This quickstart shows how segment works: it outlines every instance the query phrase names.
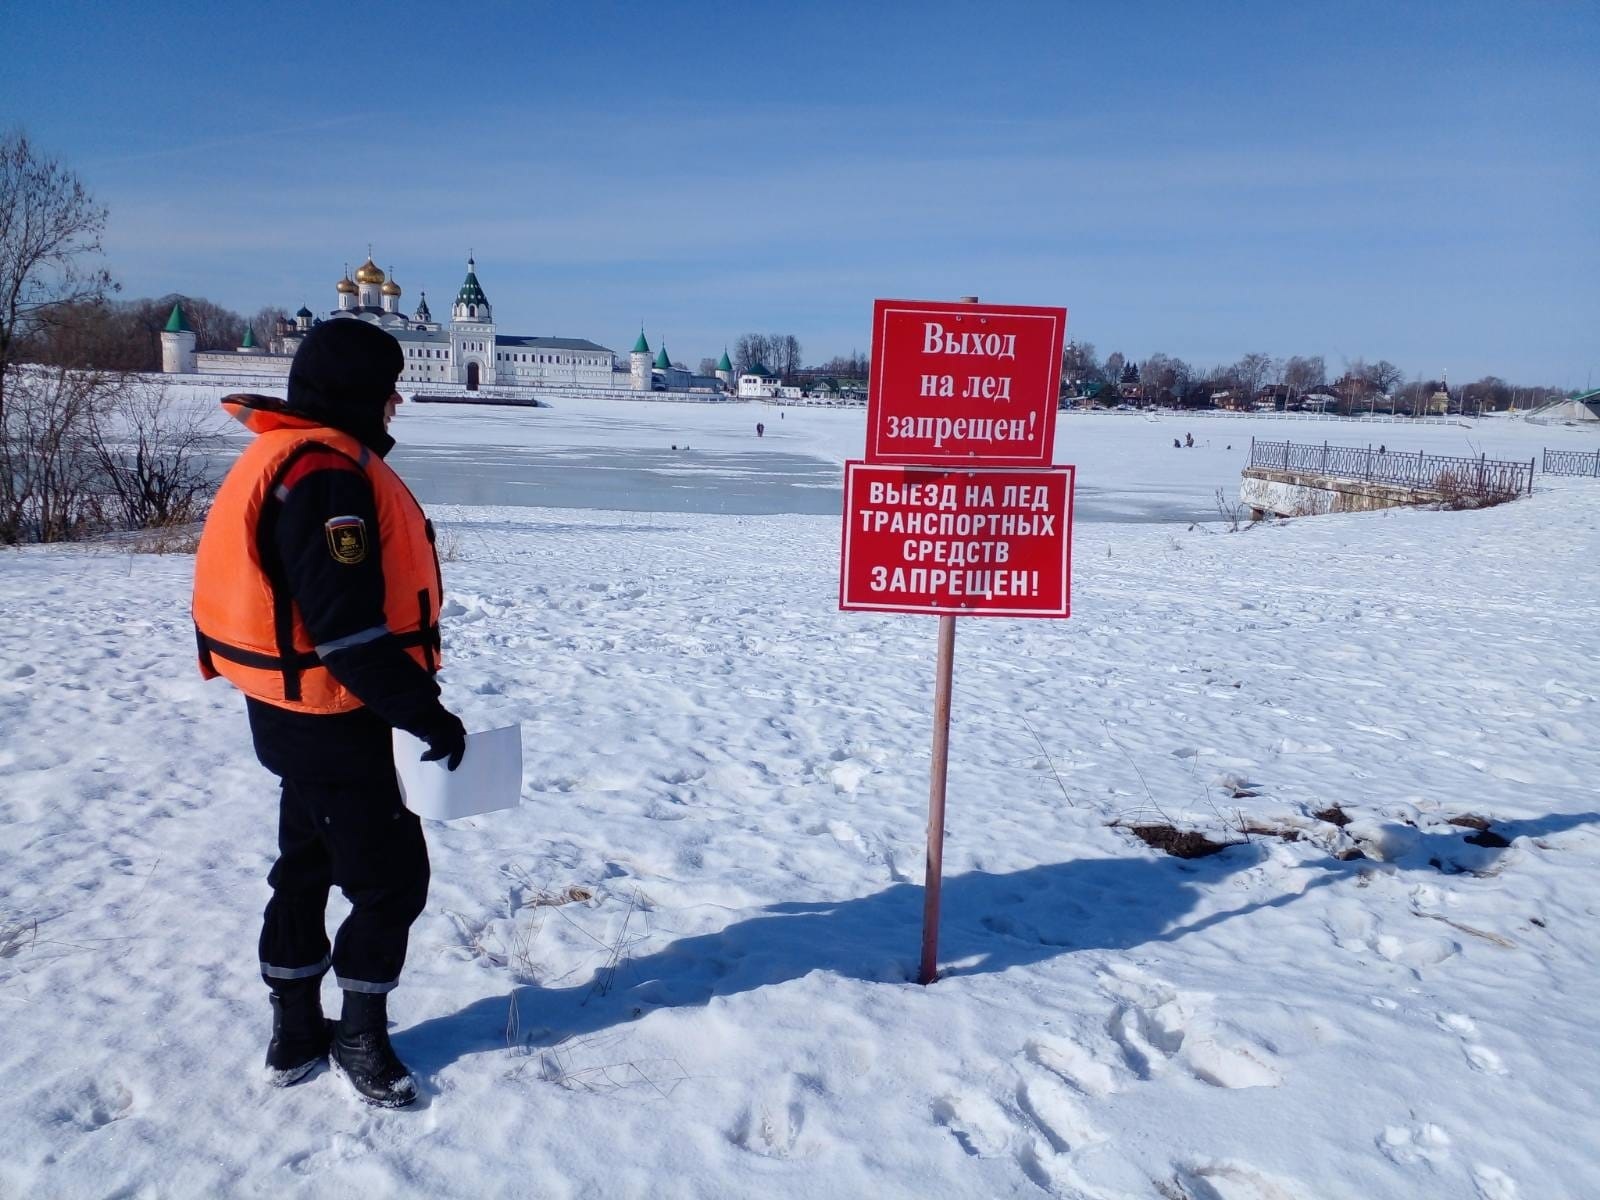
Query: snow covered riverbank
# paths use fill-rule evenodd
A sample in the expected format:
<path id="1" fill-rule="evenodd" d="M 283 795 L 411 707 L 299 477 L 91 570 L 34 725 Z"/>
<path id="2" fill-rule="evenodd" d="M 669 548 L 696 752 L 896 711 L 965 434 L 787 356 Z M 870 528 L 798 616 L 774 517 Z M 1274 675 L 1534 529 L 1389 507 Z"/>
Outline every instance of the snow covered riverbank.
<path id="1" fill-rule="evenodd" d="M 273 846 L 274 790 L 250 752 L 238 696 L 195 675 L 186 606 L 192 560 L 70 548 L 0 552 L 0 943 L 0 1196 L 1002 1196 L 1250 1198 L 1583 1197 L 1597 1168 L 1593 996 L 1600 992 L 1598 489 L 1579 481 L 1491 511 L 1326 517 L 1230 534 L 1178 524 L 1080 524 L 1070 622 L 963 621 L 958 632 L 942 982 L 909 984 L 917 953 L 934 622 L 836 613 L 837 519 L 498 507 L 435 509 L 460 554 L 446 569 L 446 698 L 475 726 L 522 720 L 527 772 L 520 810 L 429 829 L 435 882 L 394 1007 L 396 1046 L 424 1077 L 422 1111 L 383 1114 L 354 1106 L 326 1074 L 280 1093 L 256 1079 L 267 1023 L 253 945 Z M 1195 451 L 1170 450 L 1175 425 L 1083 417 L 1062 420 L 1060 461 L 1078 461 L 1083 484 L 1207 497 L 1238 474 L 1231 422 L 1198 427 Z M 536 426 L 543 444 L 614 447 L 667 441 L 749 450 L 751 410 L 663 407 L 597 403 Z M 837 461 L 859 453 L 861 414 L 800 412 L 768 424 L 763 446 Z M 1241 825 L 1294 829 L 1191 862 L 1155 853 L 1112 824 L 1156 818 L 1232 836 Z M 417 442 L 491 444 L 529 414 L 481 410 L 459 422 L 416 408 L 396 432 Z M 1477 435 L 1492 456 L 1555 438 L 1508 427 L 1415 431 L 1412 450 Z M 1475 846 L 1448 817 L 1485 816 L 1510 846 Z M 1310 816 L 1334 805 L 1354 819 L 1343 829 Z"/>

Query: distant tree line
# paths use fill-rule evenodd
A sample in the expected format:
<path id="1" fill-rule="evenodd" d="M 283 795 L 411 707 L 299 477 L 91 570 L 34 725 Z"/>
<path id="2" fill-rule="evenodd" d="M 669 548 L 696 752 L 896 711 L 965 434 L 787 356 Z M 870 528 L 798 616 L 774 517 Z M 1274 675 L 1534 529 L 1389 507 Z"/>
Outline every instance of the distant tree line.
<path id="1" fill-rule="evenodd" d="M 802 365 L 802 347 L 794 335 L 746 333 L 738 336 L 730 353 L 730 359 L 736 378 L 758 364 L 777 376 L 787 379 L 811 379 L 830 378 L 836 380 L 865 381 L 870 369 L 869 356 L 853 350 L 849 355 L 837 355 L 823 363 L 806 366 Z M 701 369 L 703 374 L 711 374 L 715 367 L 715 359 L 702 359 Z"/>
<path id="2" fill-rule="evenodd" d="M 1247 353 L 1234 363 L 1201 369 L 1173 356 L 1155 352 L 1139 363 L 1116 351 L 1101 361 L 1092 342 L 1070 342 L 1063 353 L 1062 394 L 1101 406 L 1131 403 L 1169 407 L 1299 410 L 1306 409 L 1349 415 L 1372 412 L 1418 415 L 1434 412 L 1492 412 L 1531 407 L 1565 395 L 1562 389 L 1542 386 L 1514 386 L 1495 376 L 1449 386 L 1441 379 L 1410 376 L 1393 362 L 1355 359 L 1333 378 L 1322 355 L 1277 358 L 1262 352 Z"/>
<path id="3" fill-rule="evenodd" d="M 19 360 L 48 365 L 125 372 L 152 372 L 161 370 L 160 332 L 164 329 L 175 303 L 181 303 L 187 322 L 196 335 L 196 350 L 233 350 L 241 345 L 247 328 L 253 329 L 256 343 L 264 348 L 287 313 L 280 307 L 268 306 L 247 317 L 207 299 L 172 293 L 161 297 L 120 300 L 103 297 L 65 302 L 52 307 L 49 320 L 33 326 L 19 346 Z"/>

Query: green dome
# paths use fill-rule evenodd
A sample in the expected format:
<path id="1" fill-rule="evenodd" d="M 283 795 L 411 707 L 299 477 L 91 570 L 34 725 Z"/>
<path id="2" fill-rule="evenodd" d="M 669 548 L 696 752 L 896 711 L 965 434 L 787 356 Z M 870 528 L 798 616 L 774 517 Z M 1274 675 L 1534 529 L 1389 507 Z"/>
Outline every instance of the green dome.
<path id="1" fill-rule="evenodd" d="M 253 331 L 253 327 L 247 326 L 241 345 L 242 349 L 253 349 L 256 345 Z"/>
<path id="2" fill-rule="evenodd" d="M 475 273 L 475 261 L 469 257 L 467 274 L 457 296 L 456 305 L 463 305 L 473 304 L 483 307 L 489 305 Z"/>
<path id="3" fill-rule="evenodd" d="M 728 354 L 725 347 L 723 354 L 715 366 L 718 371 L 732 371 L 732 365 Z"/>
<path id="4" fill-rule="evenodd" d="M 175 303 L 165 327 L 165 332 L 193 332 L 185 317 L 180 303 Z"/>
<path id="5" fill-rule="evenodd" d="M 632 353 L 649 353 L 650 349 L 644 333 L 642 325 L 641 330 L 638 338 L 633 347 Z"/>
<path id="6" fill-rule="evenodd" d="M 744 373 L 746 375 L 753 376 L 766 377 L 771 378 L 771 373 L 761 363 L 757 362 L 748 367 Z"/>
<path id="7" fill-rule="evenodd" d="M 656 368 L 665 370 L 670 368 L 671 364 L 665 347 L 663 343 L 654 364 Z"/>

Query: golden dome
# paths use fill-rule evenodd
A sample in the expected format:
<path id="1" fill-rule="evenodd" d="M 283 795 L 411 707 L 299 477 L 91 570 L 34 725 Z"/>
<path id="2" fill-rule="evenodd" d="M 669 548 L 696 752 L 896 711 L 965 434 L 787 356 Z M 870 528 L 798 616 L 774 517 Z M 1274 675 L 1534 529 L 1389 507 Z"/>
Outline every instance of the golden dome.
<path id="1" fill-rule="evenodd" d="M 398 297 L 402 295 L 402 290 L 393 277 L 391 268 L 391 274 L 387 281 L 382 285 L 381 294 L 385 296 L 391 296 Z"/>
<path id="2" fill-rule="evenodd" d="M 373 261 L 370 256 L 365 263 L 357 269 L 355 277 L 356 281 L 361 284 L 382 284 L 385 280 L 385 274 Z"/>
<path id="3" fill-rule="evenodd" d="M 341 294 L 355 294 L 358 290 L 357 286 L 346 274 L 336 285 L 336 291 Z"/>

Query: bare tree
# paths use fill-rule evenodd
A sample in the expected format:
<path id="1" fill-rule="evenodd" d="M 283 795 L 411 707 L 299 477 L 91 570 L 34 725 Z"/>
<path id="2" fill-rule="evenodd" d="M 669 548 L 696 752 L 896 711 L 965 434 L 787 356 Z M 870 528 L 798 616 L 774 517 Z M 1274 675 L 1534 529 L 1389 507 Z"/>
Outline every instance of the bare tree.
<path id="1" fill-rule="evenodd" d="M 98 300 L 117 288 L 104 267 L 84 265 L 83 259 L 101 253 L 101 238 L 108 210 L 94 201 L 76 174 L 54 159 L 39 155 L 27 135 L 17 132 L 0 137 L 0 422 L 4 422 L 7 387 L 19 340 L 47 322 L 59 307 Z M 0 463 L 0 494 L 6 488 L 4 465 Z"/>
<path id="2" fill-rule="evenodd" d="M 89 433 L 95 407 L 103 402 L 113 384 L 112 377 L 99 373 L 33 366 L 15 369 L 5 411 L 0 416 L 0 444 L 5 460 L 0 467 L 0 539 L 6 542 L 70 540 L 98 526 L 100 513 L 95 482 L 97 466 Z"/>
<path id="3" fill-rule="evenodd" d="M 1235 363 L 1231 369 L 1232 376 L 1242 396 L 1243 402 L 1247 405 L 1254 400 L 1261 387 L 1275 374 L 1273 361 L 1270 355 L 1262 353 L 1250 353 L 1245 355 Z"/>
<path id="4" fill-rule="evenodd" d="M 774 362 L 768 364 L 775 373 L 783 377 L 792 377 L 802 368 L 801 345 L 793 334 L 771 334 L 768 340 Z"/>
<path id="5" fill-rule="evenodd" d="M 280 323 L 293 324 L 292 319 L 286 309 L 280 306 L 269 305 L 261 308 L 246 323 L 254 332 L 256 344 L 265 350 L 270 341 L 277 336 L 277 330 Z"/>
<path id="6" fill-rule="evenodd" d="M 747 333 L 739 336 L 736 340 L 732 360 L 736 375 L 746 374 L 753 366 L 760 365 L 770 370 L 772 356 L 767 337 L 761 334 Z"/>
<path id="7" fill-rule="evenodd" d="M 1462 391 L 1463 411 L 1501 411 L 1510 407 L 1514 393 L 1506 381 L 1496 376 L 1490 375 L 1467 385 Z"/>
<path id="8" fill-rule="evenodd" d="M 1140 367 L 1140 378 L 1143 388 L 1144 398 L 1148 401 L 1166 405 L 1176 404 L 1192 374 L 1191 367 L 1182 360 L 1159 352 L 1148 357 Z"/>
<path id="9" fill-rule="evenodd" d="M 1366 367 L 1365 377 L 1375 391 L 1387 395 L 1391 393 L 1396 386 L 1404 380 L 1404 372 L 1394 364 L 1385 359 Z"/>
<path id="10" fill-rule="evenodd" d="M 697 370 L 697 374 L 703 377 L 714 377 L 716 370 L 716 366 L 717 360 L 710 357 L 702 357 Z"/>
<path id="11" fill-rule="evenodd" d="M 1289 390 L 1291 400 L 1319 390 L 1326 385 L 1326 365 L 1321 355 L 1305 357 L 1292 355 L 1283 365 L 1282 381 Z"/>
<path id="12" fill-rule="evenodd" d="M 1085 384 L 1097 381 L 1103 377 L 1094 344 L 1086 341 L 1075 341 L 1067 344 L 1063 352 L 1063 365 L 1062 376 L 1063 384 L 1069 392 L 1077 395 Z"/>
<path id="13" fill-rule="evenodd" d="M 97 472 L 97 482 L 104 500 L 103 515 L 126 530 L 147 529 L 197 521 L 205 513 L 215 489 L 209 456 L 222 445 L 214 409 L 175 399 L 160 380 L 129 380 L 105 394 L 88 415 L 88 438 Z"/>
<path id="14" fill-rule="evenodd" d="M 825 375 L 837 379 L 867 380 L 870 373 L 870 361 L 868 356 L 853 350 L 849 356 L 837 356 L 823 363 L 814 369 Z"/>
<path id="15" fill-rule="evenodd" d="M 731 358 L 736 374 L 743 374 L 758 363 L 772 373 L 781 377 L 793 376 L 802 369 L 801 345 L 793 335 L 776 334 L 764 335 L 751 333 L 741 335 L 736 341 Z"/>

